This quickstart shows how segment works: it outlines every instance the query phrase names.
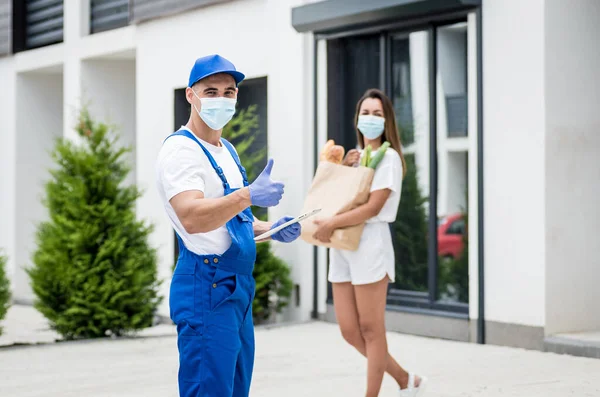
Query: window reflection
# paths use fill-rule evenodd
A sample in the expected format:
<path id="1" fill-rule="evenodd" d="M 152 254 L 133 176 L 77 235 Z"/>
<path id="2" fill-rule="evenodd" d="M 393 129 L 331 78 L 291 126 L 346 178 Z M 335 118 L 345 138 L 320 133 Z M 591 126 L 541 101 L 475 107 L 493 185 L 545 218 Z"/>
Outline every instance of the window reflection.
<path id="1" fill-rule="evenodd" d="M 438 198 L 437 213 L 440 220 L 437 234 L 438 244 L 437 296 L 439 301 L 468 303 L 468 213 L 467 209 L 468 177 L 468 152 L 469 148 L 467 114 L 468 93 L 467 62 L 467 23 L 459 23 L 438 28 L 437 33 L 437 90 L 438 172 Z"/>
<path id="2" fill-rule="evenodd" d="M 428 231 L 429 159 L 429 125 L 428 32 L 415 32 L 410 34 L 392 37 L 391 42 L 391 77 L 392 95 L 401 141 L 403 145 L 407 167 L 407 172 L 403 183 L 401 200 L 396 221 L 391 225 L 394 242 L 396 267 L 396 278 L 395 287 L 404 290 L 426 292 L 428 288 Z"/>

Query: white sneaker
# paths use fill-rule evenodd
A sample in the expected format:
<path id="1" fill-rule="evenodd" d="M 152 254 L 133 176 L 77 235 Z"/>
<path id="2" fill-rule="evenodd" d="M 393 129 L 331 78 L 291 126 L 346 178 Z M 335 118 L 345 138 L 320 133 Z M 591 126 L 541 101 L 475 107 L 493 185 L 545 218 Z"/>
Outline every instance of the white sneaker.
<path id="1" fill-rule="evenodd" d="M 407 388 L 400 390 L 399 397 L 420 397 L 424 395 L 428 380 L 426 377 L 421 376 L 420 379 L 421 379 L 418 387 L 415 387 L 415 373 L 409 373 L 409 379 L 408 383 Z"/>

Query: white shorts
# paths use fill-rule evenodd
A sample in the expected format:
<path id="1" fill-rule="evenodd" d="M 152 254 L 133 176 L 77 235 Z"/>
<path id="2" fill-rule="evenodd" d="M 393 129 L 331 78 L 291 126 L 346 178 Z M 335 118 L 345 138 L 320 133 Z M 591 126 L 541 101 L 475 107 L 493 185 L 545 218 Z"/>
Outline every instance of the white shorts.
<path id="1" fill-rule="evenodd" d="M 389 223 L 378 222 L 376 223 L 367 223 L 364 228 L 359 247 L 356 251 L 330 249 L 330 263 L 328 280 L 333 283 L 337 283 L 350 282 L 355 285 L 368 284 L 377 282 L 381 280 L 387 275 L 392 283 L 395 281 L 395 259 Z"/>

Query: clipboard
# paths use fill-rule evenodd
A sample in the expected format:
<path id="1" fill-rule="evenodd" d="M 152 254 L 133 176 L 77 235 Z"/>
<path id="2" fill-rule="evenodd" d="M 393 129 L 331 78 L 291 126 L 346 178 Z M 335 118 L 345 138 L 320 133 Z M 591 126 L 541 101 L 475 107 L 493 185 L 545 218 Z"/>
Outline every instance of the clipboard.
<path id="1" fill-rule="evenodd" d="M 303 214 L 287 222 L 260 235 L 255 237 L 253 241 L 257 241 L 265 239 L 271 236 L 281 230 L 295 223 L 300 222 L 320 212 L 322 209 L 316 209 L 308 213 Z"/>

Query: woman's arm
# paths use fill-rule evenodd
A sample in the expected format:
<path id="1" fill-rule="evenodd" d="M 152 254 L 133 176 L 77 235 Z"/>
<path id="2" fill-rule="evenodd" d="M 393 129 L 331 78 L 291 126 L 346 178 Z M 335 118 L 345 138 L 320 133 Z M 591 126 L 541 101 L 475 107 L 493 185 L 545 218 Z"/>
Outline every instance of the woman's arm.
<path id="1" fill-rule="evenodd" d="M 360 224 L 378 215 L 391 193 L 391 189 L 382 189 L 370 193 L 370 196 L 368 202 L 352 210 L 337 215 L 332 218 L 335 228 L 342 228 Z"/>
<path id="2" fill-rule="evenodd" d="M 334 216 L 328 219 L 313 221 L 319 226 L 313 236 L 316 239 L 323 242 L 329 242 L 334 230 L 346 227 L 360 224 L 378 215 L 391 193 L 391 189 L 382 189 L 371 192 L 368 202 L 352 210 Z"/>

